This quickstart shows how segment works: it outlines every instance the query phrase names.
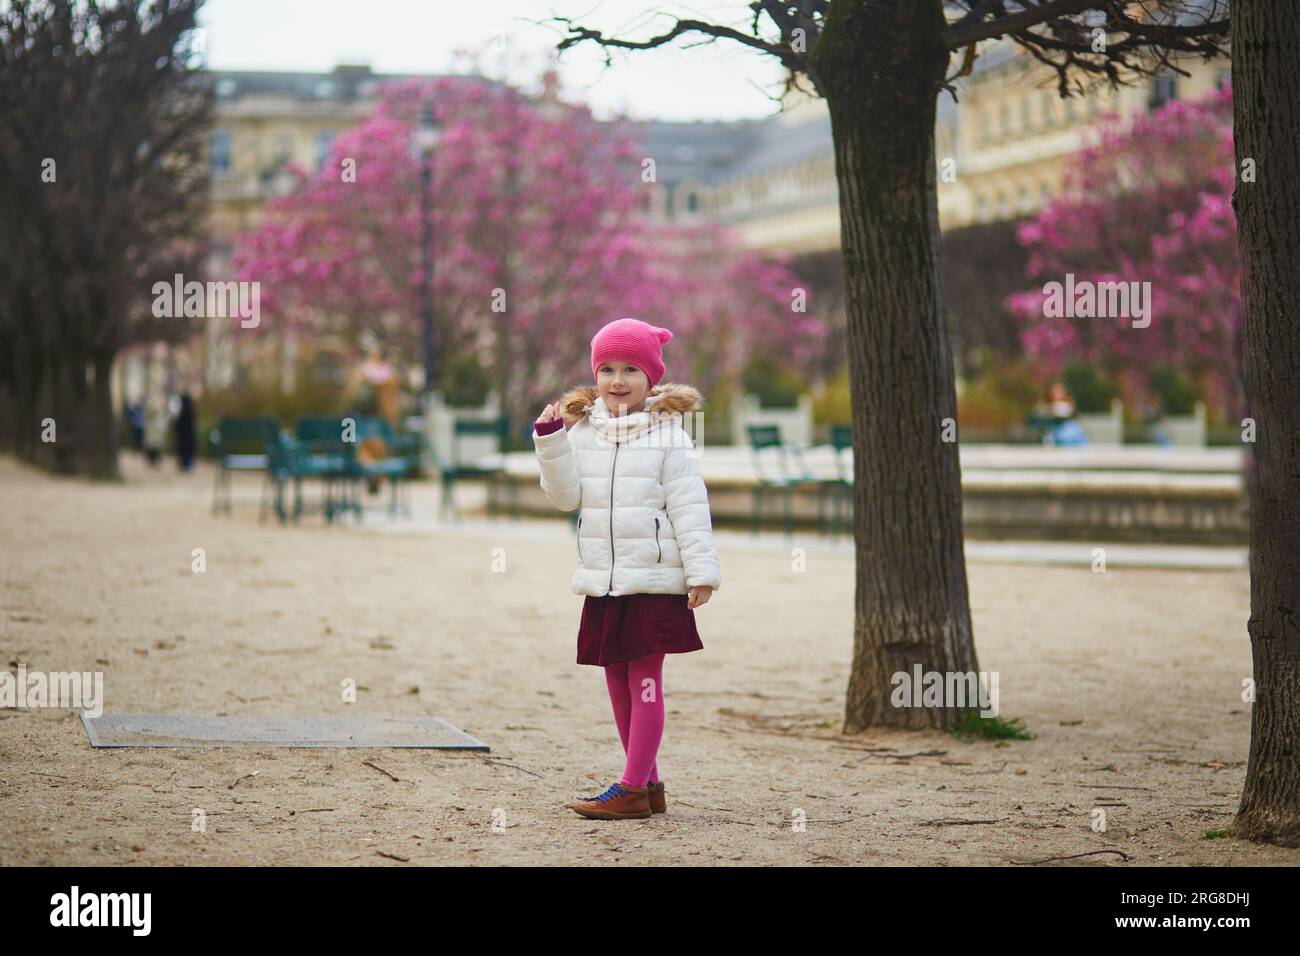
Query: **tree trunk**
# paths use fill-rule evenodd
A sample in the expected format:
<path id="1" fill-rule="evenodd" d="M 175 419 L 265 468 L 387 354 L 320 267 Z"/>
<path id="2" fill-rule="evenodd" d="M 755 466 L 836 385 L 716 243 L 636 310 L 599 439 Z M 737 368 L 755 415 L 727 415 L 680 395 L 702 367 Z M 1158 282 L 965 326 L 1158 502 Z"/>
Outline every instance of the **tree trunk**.
<path id="1" fill-rule="evenodd" d="M 1272 0 L 1234 0 L 1232 11 L 1235 150 L 1238 168 L 1249 157 L 1259 171 L 1255 182 L 1239 182 L 1235 194 L 1242 273 L 1243 331 L 1243 374 L 1247 398 L 1256 423 L 1255 463 L 1250 518 L 1250 556 L 1251 613 L 1248 624 L 1255 682 L 1249 761 L 1240 805 L 1233 827 L 1233 835 L 1290 847 L 1300 846 L 1300 559 L 1300 334 L 1300 275 L 1294 265 L 1300 258 L 1300 47 L 1300 9 Z"/>
<path id="2" fill-rule="evenodd" d="M 854 529 L 857 571 L 853 663 L 847 695 L 845 733 L 855 733 L 868 726 L 945 727 L 957 716 L 957 707 L 896 707 L 891 703 L 892 677 L 921 665 L 922 672 L 977 672 L 964 559 L 958 448 L 942 439 L 944 420 L 957 418 L 953 367 L 942 303 L 934 148 L 936 98 L 948 57 L 943 42 L 944 21 L 941 0 L 835 0 L 812 56 L 831 116 L 839 191 L 854 441 Z"/>
<path id="3" fill-rule="evenodd" d="M 36 375 L 38 368 L 31 350 L 25 341 L 17 340 L 11 357 L 13 409 L 14 422 L 12 435 L 13 449 L 18 457 L 27 461 L 33 461 L 35 456 L 36 432 L 35 418 L 36 398 L 39 388 Z"/>
<path id="4" fill-rule="evenodd" d="M 111 382 L 114 354 L 110 352 L 101 352 L 96 354 L 93 361 L 94 377 L 93 386 L 87 398 L 86 420 L 89 457 L 88 475 L 107 480 L 120 480 L 117 455 L 118 443 L 117 419 L 114 412 Z"/>
<path id="5" fill-rule="evenodd" d="M 57 403 L 58 441 L 52 444 L 55 461 L 55 469 L 59 474 L 77 475 L 86 473 L 89 466 L 89 448 L 87 438 L 87 364 L 83 352 L 70 351 L 58 357 L 58 371 L 55 398 Z"/>

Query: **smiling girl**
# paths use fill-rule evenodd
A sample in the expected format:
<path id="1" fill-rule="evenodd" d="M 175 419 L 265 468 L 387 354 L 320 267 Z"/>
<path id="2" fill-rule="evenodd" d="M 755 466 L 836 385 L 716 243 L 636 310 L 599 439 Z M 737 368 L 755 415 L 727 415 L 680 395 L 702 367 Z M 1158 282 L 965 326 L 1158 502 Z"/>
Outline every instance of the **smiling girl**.
<path id="1" fill-rule="evenodd" d="M 699 392 L 688 385 L 658 384 L 665 371 L 660 347 L 672 338 L 672 332 L 628 317 L 608 324 L 593 336 L 591 357 L 595 386 L 572 389 L 559 402 L 548 404 L 535 422 L 534 437 L 544 494 L 562 511 L 579 510 L 576 544 L 578 566 L 572 580 L 573 592 L 586 595 L 578 637 L 577 663 L 602 666 L 626 760 L 622 777 L 602 793 L 569 805 L 582 816 L 607 819 L 646 818 L 666 810 L 664 787 L 657 770 L 656 757 L 664 727 L 662 668 L 665 655 L 703 649 L 692 613 L 720 587 L 720 567 L 714 543 L 707 494 L 690 437 L 680 419 L 704 404 Z"/>

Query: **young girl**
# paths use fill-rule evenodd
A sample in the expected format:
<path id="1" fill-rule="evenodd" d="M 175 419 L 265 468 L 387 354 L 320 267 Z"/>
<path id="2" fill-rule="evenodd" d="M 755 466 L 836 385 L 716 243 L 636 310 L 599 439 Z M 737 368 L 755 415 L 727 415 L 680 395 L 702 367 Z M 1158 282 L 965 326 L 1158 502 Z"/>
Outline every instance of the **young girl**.
<path id="1" fill-rule="evenodd" d="M 562 511 L 579 510 L 576 546 L 578 565 L 572 581 L 573 591 L 586 596 L 578 637 L 577 663 L 602 666 L 626 760 L 623 776 L 601 794 L 569 805 L 582 816 L 607 819 L 646 818 L 667 808 L 655 760 L 664 728 L 663 656 L 703 649 L 692 614 L 720 585 L 720 567 L 713 540 L 709 505 L 690 437 L 682 427 L 681 416 L 702 406 L 700 392 L 687 385 L 658 384 L 665 371 L 660 349 L 673 333 L 627 317 L 605 325 L 592 339 L 591 360 L 596 386 L 574 389 L 546 408 L 535 422 L 534 437 L 544 494 Z"/>

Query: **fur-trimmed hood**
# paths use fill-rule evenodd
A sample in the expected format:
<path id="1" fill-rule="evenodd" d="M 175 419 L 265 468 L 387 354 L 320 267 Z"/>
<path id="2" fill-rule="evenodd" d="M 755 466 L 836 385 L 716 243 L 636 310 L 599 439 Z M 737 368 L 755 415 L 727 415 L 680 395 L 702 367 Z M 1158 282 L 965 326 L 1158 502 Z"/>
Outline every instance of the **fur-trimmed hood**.
<path id="1" fill-rule="evenodd" d="M 704 400 L 700 392 L 692 386 L 678 383 L 660 383 L 649 390 L 644 411 L 656 416 L 671 415 L 685 415 L 703 407 Z M 583 386 L 570 389 L 560 399 L 559 406 L 567 428 L 588 417 L 596 410 L 600 391 L 592 386 Z M 608 410 L 604 409 L 604 417 L 608 417 Z"/>

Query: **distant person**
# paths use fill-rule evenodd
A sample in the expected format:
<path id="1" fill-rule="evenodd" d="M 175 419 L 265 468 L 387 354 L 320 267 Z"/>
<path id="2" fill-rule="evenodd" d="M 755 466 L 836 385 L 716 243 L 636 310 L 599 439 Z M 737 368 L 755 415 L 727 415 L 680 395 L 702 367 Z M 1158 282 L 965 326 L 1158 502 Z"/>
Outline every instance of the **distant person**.
<path id="1" fill-rule="evenodd" d="M 154 377 L 149 386 L 144 402 L 143 445 L 148 462 L 153 468 L 158 466 L 165 447 L 171 416 L 168 398 L 159 377 Z"/>
<path id="2" fill-rule="evenodd" d="M 1149 414 L 1143 416 L 1151 424 L 1153 441 L 1156 445 L 1164 447 L 1174 447 L 1175 444 L 1165 422 L 1159 405 L 1151 402 Z"/>
<path id="3" fill-rule="evenodd" d="M 1044 437 L 1044 444 L 1052 445 L 1080 446 L 1089 444 L 1086 434 L 1076 417 L 1076 405 L 1063 383 L 1058 381 L 1053 383 L 1049 390 L 1047 407 L 1048 413 L 1053 422 Z"/>
<path id="4" fill-rule="evenodd" d="M 143 452 L 144 413 L 143 400 L 127 405 L 126 410 L 129 426 L 132 449 L 137 452 Z"/>
<path id="5" fill-rule="evenodd" d="M 368 333 L 362 341 L 368 352 L 365 360 L 354 369 L 344 389 L 343 406 L 354 417 L 382 417 L 397 431 L 399 421 L 400 382 L 396 367 L 385 358 L 383 348 L 377 337 Z M 371 435 L 359 443 L 356 455 L 358 463 L 363 465 L 376 463 L 388 457 L 389 451 L 383 437 Z M 371 475 L 367 481 L 370 494 L 379 493 L 379 479 Z"/>
<path id="6" fill-rule="evenodd" d="M 1062 420 L 1072 418 L 1075 413 L 1075 404 L 1064 384 L 1058 381 L 1053 384 L 1049 391 L 1049 407 L 1053 416 Z"/>
<path id="7" fill-rule="evenodd" d="M 174 422 L 175 442 L 180 470 L 186 472 L 192 471 L 195 456 L 196 438 L 195 405 L 191 394 L 187 389 L 179 396 L 177 413 Z"/>

